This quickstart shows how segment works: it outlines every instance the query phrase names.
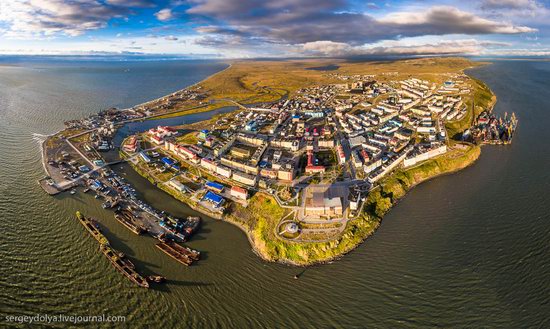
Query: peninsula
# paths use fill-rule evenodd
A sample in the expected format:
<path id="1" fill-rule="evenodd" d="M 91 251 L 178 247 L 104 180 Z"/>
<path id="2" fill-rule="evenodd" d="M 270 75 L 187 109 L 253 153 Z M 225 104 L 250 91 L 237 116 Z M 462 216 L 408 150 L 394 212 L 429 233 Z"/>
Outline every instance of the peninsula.
<path id="1" fill-rule="evenodd" d="M 191 87 L 129 109 L 109 109 L 85 119 L 65 122 L 67 128 L 48 138 L 43 145 L 44 166 L 48 176 L 40 182 L 47 192 L 54 194 L 83 185 L 101 195 L 107 208 L 118 207 L 117 214 L 127 216 L 124 224 L 135 232 L 149 231 L 152 235 L 164 238 L 168 235 L 181 242 L 186 241 L 199 226 L 196 218 L 176 219 L 138 200 L 131 186 L 107 168 L 114 163 L 127 162 L 141 175 L 168 194 L 206 215 L 233 223 L 246 233 L 254 251 L 265 260 L 300 265 L 307 265 L 333 260 L 352 250 L 376 230 L 386 212 L 415 185 L 439 175 L 455 172 L 471 164 L 479 157 L 481 144 L 510 144 L 518 122 L 514 114 L 497 117 L 491 112 L 497 98 L 484 83 L 467 75 L 463 70 L 485 64 L 461 58 L 424 58 L 398 61 L 362 62 L 335 60 L 235 61 L 226 69 Z M 114 142 L 118 129 L 133 121 L 166 119 L 216 109 L 226 109 L 205 121 L 172 126 L 162 124 L 124 137 L 118 145 Z"/>

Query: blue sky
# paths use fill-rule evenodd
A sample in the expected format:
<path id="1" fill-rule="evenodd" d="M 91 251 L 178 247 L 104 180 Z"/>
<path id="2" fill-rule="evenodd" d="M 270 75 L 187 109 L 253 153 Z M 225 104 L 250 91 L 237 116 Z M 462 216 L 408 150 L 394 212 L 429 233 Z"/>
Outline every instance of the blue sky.
<path id="1" fill-rule="evenodd" d="M 514 56 L 550 57 L 550 0 L 409 1 L 305 0 L 109 0 L 0 0 L 0 54 L 115 54 L 126 53 L 192 55 L 198 57 L 222 57 L 229 58 L 382 55 L 449 55 Z"/>

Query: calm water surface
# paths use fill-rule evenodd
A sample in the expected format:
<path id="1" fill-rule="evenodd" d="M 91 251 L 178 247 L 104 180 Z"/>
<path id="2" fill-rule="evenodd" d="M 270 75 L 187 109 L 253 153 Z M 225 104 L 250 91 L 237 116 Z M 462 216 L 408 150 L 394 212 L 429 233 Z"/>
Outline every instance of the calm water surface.
<path id="1" fill-rule="evenodd" d="M 122 226 L 90 195 L 48 197 L 35 182 L 43 176 L 37 139 L 62 128 L 63 120 L 81 117 L 111 106 L 124 107 L 155 98 L 196 82 L 227 66 L 223 63 L 203 61 L 139 62 L 23 62 L 11 67 L 0 67 L 0 272 L 0 322 L 6 315 L 65 314 L 85 315 L 92 314 L 127 315 L 127 322 L 119 326 L 130 328 L 188 327 L 207 328 L 281 327 L 302 328 L 427 328 L 436 326 L 458 328 L 550 328 L 550 212 L 550 62 L 500 62 L 473 70 L 471 74 L 487 82 L 499 98 L 496 109 L 499 113 L 515 111 L 521 121 L 513 145 L 507 147 L 484 147 L 479 161 L 459 173 L 434 179 L 415 188 L 386 217 L 377 233 L 352 253 L 332 264 L 308 268 L 298 281 L 292 277 L 302 269 L 263 262 L 254 255 L 244 234 L 230 224 L 208 219 L 189 246 L 203 251 L 204 259 L 187 269 L 154 248 L 154 239 L 135 236 Z M 77 209 L 98 218 L 115 247 L 126 253 L 144 274 L 159 273 L 168 277 L 171 282 L 158 289 L 143 290 L 135 287 L 111 267 L 73 216 Z M 129 169 L 119 169 L 139 190 L 144 200 L 181 217 L 193 213 L 190 209 L 156 189 Z"/>

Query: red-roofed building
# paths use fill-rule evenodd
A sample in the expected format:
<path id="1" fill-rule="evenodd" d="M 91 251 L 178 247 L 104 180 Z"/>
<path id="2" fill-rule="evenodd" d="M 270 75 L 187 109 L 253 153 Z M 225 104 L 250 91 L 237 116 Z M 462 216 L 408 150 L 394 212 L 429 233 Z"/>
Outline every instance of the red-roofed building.
<path id="1" fill-rule="evenodd" d="M 150 138 L 151 142 L 156 143 L 154 144 L 160 145 L 164 143 L 164 139 L 160 137 L 157 135 L 151 135 Z"/>
<path id="2" fill-rule="evenodd" d="M 305 168 L 305 172 L 308 173 L 324 173 L 325 171 L 325 167 L 323 166 L 308 166 Z"/>
<path id="3" fill-rule="evenodd" d="M 136 136 L 130 136 L 126 141 L 123 146 L 123 150 L 127 151 L 128 152 L 135 152 L 138 150 L 139 146 L 138 140 L 137 140 Z"/>
<path id="4" fill-rule="evenodd" d="M 231 196 L 244 200 L 247 200 L 248 196 L 248 192 L 246 189 L 236 186 L 232 186 L 230 193 Z"/>
<path id="5" fill-rule="evenodd" d="M 194 163 L 198 163 L 199 161 L 199 157 L 194 152 L 187 148 L 183 146 L 178 146 L 177 151 L 178 154 L 183 157 L 190 160 Z"/>

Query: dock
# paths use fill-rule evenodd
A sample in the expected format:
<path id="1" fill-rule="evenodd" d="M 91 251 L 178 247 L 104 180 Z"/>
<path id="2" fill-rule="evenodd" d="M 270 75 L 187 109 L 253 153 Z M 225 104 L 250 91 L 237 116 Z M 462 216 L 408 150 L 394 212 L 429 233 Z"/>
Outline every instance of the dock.
<path id="1" fill-rule="evenodd" d="M 64 191 L 64 190 L 59 189 L 57 186 L 51 179 L 47 178 L 43 178 L 39 180 L 38 181 L 39 184 L 45 192 L 51 196 L 56 195 Z"/>

